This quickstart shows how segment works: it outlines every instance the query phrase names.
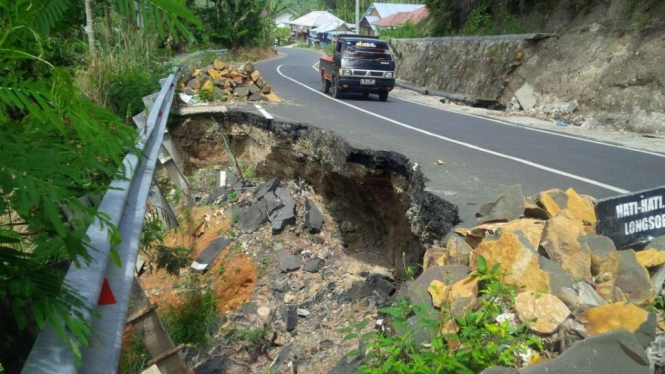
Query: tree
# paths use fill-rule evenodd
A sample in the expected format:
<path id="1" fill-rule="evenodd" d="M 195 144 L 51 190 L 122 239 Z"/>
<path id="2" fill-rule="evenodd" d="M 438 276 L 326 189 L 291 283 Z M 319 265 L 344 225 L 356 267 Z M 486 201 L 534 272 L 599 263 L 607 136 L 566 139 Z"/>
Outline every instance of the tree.
<path id="1" fill-rule="evenodd" d="M 138 134 L 113 113 L 95 106 L 79 94 L 68 71 L 49 62 L 43 40 L 55 32 L 70 33 L 75 26 L 61 21 L 70 9 L 75 9 L 76 0 L 8 0 L 0 3 L 0 299 L 3 305 L 9 305 L 16 324 L 23 328 L 32 321 L 41 329 L 48 321 L 63 340 L 67 340 L 76 353 L 80 344 L 86 344 L 91 329 L 82 321 L 83 305 L 76 292 L 70 285 L 62 283 L 63 267 L 86 265 L 91 250 L 86 233 L 87 226 L 96 219 L 105 223 L 114 241 L 119 240 L 114 227 L 107 222 L 105 214 L 78 201 L 81 196 L 102 196 L 112 178 L 120 178 L 123 157 L 135 144 Z M 182 22 L 198 23 L 198 19 L 185 8 L 170 0 L 152 0 L 138 2 L 151 12 L 149 27 L 157 29 L 167 26 L 171 33 L 190 34 Z M 133 14 L 126 4 L 133 4 L 135 0 L 115 0 L 114 6 L 124 14 Z M 62 207 L 68 207 L 72 214 L 68 221 L 62 213 Z"/>

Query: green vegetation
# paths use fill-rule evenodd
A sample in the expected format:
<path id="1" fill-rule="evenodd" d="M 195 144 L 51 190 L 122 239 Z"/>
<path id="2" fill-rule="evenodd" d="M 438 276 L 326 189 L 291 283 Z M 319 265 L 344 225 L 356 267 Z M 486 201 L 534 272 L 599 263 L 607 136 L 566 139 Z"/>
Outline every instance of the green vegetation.
<path id="1" fill-rule="evenodd" d="M 150 209 L 145 219 L 140 241 L 140 251 L 159 269 L 164 268 L 169 274 L 178 274 L 180 269 L 187 265 L 189 262 L 187 255 L 191 252 L 191 248 L 180 247 L 170 248 L 165 246 L 164 242 L 166 231 L 162 222 L 158 217 L 155 209 Z"/>
<path id="2" fill-rule="evenodd" d="M 404 38 L 418 38 L 425 37 L 429 36 L 427 20 L 423 20 L 417 24 L 408 21 L 404 24 L 394 29 L 389 29 L 381 30 L 380 35 L 381 38 L 386 40 Z"/>
<path id="3" fill-rule="evenodd" d="M 163 322 L 168 333 L 176 345 L 181 344 L 191 344 L 201 348 L 207 348 L 211 342 L 212 337 L 219 327 L 217 319 L 216 299 L 214 294 L 208 290 L 202 292 L 197 286 L 187 291 L 185 299 L 182 303 L 169 306 L 159 315 Z"/>
<path id="4" fill-rule="evenodd" d="M 515 287 L 504 284 L 499 279 L 498 265 L 487 269 L 486 261 L 481 257 L 478 261 L 478 270 L 470 275 L 478 278 L 482 305 L 474 311 L 468 310 L 462 315 L 453 315 L 449 305 L 439 312 L 433 314 L 430 306 L 415 305 L 400 299 L 395 307 L 381 309 L 388 315 L 393 331 L 387 334 L 374 332 L 362 333 L 367 323 L 363 321 L 353 321 L 340 331 L 346 334 L 344 340 L 357 340 L 362 350 L 354 350 L 348 355 L 358 355 L 366 351 L 360 371 L 364 374 L 476 373 L 492 366 L 514 366 L 519 363 L 521 353 L 525 354 L 528 348 L 542 349 L 542 344 L 539 338 L 530 335 L 526 324 L 512 325 L 507 319 L 497 323 L 497 317 L 510 309 L 513 304 L 516 291 Z M 431 346 L 424 346 L 418 342 L 417 336 L 423 333 L 431 337 Z"/>

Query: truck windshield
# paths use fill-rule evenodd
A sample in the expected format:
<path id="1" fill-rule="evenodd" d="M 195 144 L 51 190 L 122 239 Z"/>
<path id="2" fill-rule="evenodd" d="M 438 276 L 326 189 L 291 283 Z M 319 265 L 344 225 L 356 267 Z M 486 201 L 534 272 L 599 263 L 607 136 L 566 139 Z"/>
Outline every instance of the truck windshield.
<path id="1" fill-rule="evenodd" d="M 368 41 L 362 40 L 347 40 L 342 47 L 342 52 L 343 58 L 352 59 L 390 60 L 392 60 L 389 47 L 387 43 L 383 41 L 375 40 Z"/>

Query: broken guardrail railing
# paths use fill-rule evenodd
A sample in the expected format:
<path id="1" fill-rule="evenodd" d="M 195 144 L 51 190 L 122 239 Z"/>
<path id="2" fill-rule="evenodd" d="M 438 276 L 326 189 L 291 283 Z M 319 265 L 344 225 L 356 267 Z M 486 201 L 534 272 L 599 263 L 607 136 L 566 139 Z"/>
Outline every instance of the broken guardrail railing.
<path id="1" fill-rule="evenodd" d="M 98 218 L 86 231 L 94 250 L 90 251 L 91 260 L 89 264 L 80 266 L 71 265 L 65 277 L 65 282 L 78 291 L 86 307 L 97 312 L 99 318 L 95 318 L 86 311 L 82 311 L 85 320 L 91 325 L 93 332 L 90 346 L 81 348 L 82 362 L 77 365 L 77 359 L 68 343 L 59 339 L 53 327 L 48 322 L 38 336 L 23 369 L 21 374 L 115 374 L 117 370 L 126 318 L 147 201 L 162 143 L 179 73 L 175 72 L 166 78 L 149 112 L 146 124 L 141 130 L 136 152 L 131 152 L 123 159 L 125 180 L 113 180 L 98 209 L 110 216 L 110 222 L 118 228 L 122 241 L 117 247 L 122 266 L 117 266 L 110 261 L 111 243 L 109 231 Z M 98 306 L 103 285 L 109 287 L 116 302 Z"/>

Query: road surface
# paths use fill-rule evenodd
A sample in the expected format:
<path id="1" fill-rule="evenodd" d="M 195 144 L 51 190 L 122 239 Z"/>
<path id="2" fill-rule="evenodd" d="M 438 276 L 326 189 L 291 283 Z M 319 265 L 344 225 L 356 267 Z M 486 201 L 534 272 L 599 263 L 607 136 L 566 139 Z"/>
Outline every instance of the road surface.
<path id="1" fill-rule="evenodd" d="M 283 101 L 278 104 L 262 104 L 264 108 L 277 119 L 307 123 L 333 131 L 357 147 L 400 152 L 419 165 L 429 180 L 426 186 L 428 190 L 459 206 L 461 219 L 468 225 L 476 224 L 474 215 L 480 204 L 494 200 L 508 185 L 521 184 L 524 192 L 527 196 L 551 188 L 565 189 L 572 187 L 579 192 L 599 198 L 665 185 L 665 154 L 630 149 L 621 146 L 565 135 L 515 126 L 498 121 L 440 109 L 391 97 L 385 102 L 380 102 L 375 94 L 365 101 L 360 95 L 348 94 L 338 101 L 321 92 L 319 75 L 314 66 L 318 60 L 319 54 L 313 51 L 283 48 L 284 57 L 255 64 Z M 444 160 L 444 165 L 438 165 L 436 160 Z"/>

